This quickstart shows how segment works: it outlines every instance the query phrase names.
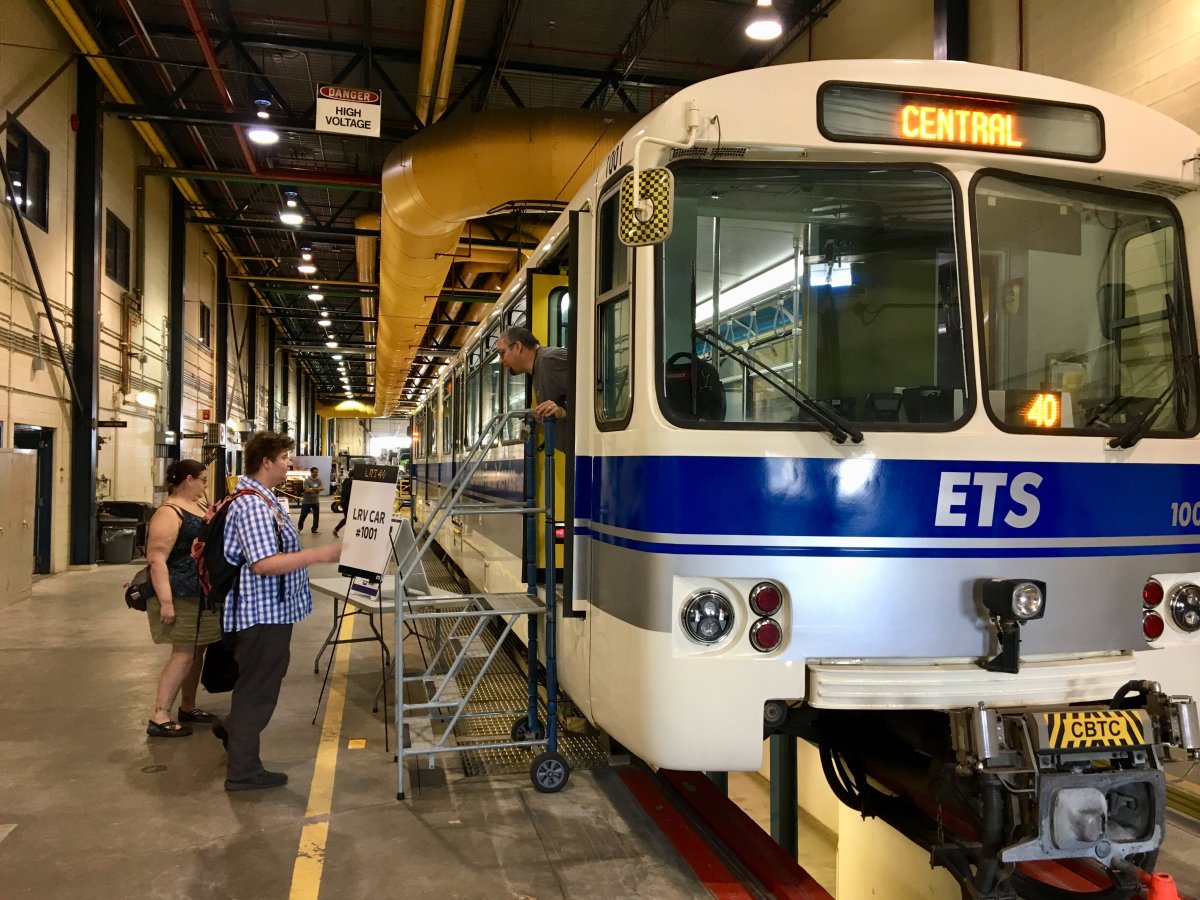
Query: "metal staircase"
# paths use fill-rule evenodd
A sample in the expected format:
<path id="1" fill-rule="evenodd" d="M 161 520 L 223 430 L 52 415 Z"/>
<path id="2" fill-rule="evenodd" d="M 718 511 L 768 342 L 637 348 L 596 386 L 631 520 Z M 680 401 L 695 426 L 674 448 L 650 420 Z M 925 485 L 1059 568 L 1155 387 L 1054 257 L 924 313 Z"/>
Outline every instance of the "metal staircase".
<path id="1" fill-rule="evenodd" d="M 406 592 L 441 528 L 455 515 L 545 515 L 547 555 L 554 553 L 554 421 L 544 422 L 544 506 L 467 501 L 463 499 L 477 471 L 509 421 L 529 416 L 533 410 L 521 409 L 498 415 L 489 422 L 399 559 L 395 576 L 397 658 L 402 661 L 395 669 L 398 783 L 397 799 L 405 799 L 407 759 L 426 758 L 431 769 L 438 754 L 507 748 L 545 748 L 532 762 L 529 776 L 539 792 L 556 792 L 564 786 L 570 774 L 569 764 L 558 752 L 556 645 L 556 591 L 554 558 L 549 555 L 543 598 L 531 578 L 527 593 L 431 595 Z M 477 699 L 480 685 L 521 615 L 527 617 L 527 706 L 523 709 L 481 709 Z M 455 734 L 455 726 L 468 719 L 517 714 L 508 741 L 473 740 Z M 402 647 L 408 629 L 428 637 L 431 645 L 420 674 L 404 675 Z M 546 721 L 544 733 L 538 718 L 537 647 L 538 619 L 544 619 L 546 688 Z M 494 622 L 500 631 L 489 647 L 484 635 Z"/>

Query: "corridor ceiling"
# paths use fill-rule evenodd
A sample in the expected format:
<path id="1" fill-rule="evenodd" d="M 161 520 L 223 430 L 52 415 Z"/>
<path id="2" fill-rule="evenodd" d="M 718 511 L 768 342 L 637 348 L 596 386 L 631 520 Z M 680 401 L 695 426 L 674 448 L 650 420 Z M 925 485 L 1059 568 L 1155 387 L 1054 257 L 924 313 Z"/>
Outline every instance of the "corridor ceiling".
<path id="1" fill-rule="evenodd" d="M 742 33 L 755 0 L 358 0 L 46 0 L 48 6 L 76 15 L 128 90 L 125 98 L 108 97 L 107 114 L 151 124 L 179 166 L 194 171 L 188 219 L 217 224 L 234 256 L 228 270 L 249 283 L 280 329 L 280 340 L 305 364 L 323 399 L 338 400 L 345 392 L 325 341 L 338 341 L 355 397 L 372 403 L 375 299 L 377 272 L 380 174 L 390 151 L 434 121 L 472 111 L 547 107 L 592 109 L 641 115 L 692 82 L 764 63 L 832 7 L 837 0 L 774 0 L 785 28 L 782 39 L 761 45 Z M 376 90 L 383 97 L 381 138 L 316 132 L 315 90 L 321 84 Z M 552 215 L 552 211 L 509 208 L 472 224 L 473 241 L 494 253 L 529 248 L 529 217 Z M 437 305 L 425 342 L 435 354 L 460 342 L 472 305 Z M 245 134 L 263 108 L 280 139 L 270 146 L 251 143 Z M 453 266 L 446 289 L 494 288 L 501 272 L 482 283 Z M 304 223 L 287 227 L 278 218 L 291 198 Z M 318 270 L 309 276 L 296 271 L 307 251 Z M 307 297 L 318 282 L 321 301 Z M 367 260 L 356 259 L 356 237 Z"/>

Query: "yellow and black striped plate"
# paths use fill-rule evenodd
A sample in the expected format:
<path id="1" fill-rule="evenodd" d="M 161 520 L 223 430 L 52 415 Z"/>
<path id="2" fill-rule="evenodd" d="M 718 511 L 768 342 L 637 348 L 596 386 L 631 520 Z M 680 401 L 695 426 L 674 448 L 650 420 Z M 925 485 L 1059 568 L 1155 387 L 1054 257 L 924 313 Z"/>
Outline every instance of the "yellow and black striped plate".
<path id="1" fill-rule="evenodd" d="M 1066 750 L 1143 746 L 1149 742 L 1151 731 L 1144 713 L 1137 710 L 1083 710 L 1078 711 L 1042 713 L 1042 717 L 1047 740 L 1044 748 Z"/>

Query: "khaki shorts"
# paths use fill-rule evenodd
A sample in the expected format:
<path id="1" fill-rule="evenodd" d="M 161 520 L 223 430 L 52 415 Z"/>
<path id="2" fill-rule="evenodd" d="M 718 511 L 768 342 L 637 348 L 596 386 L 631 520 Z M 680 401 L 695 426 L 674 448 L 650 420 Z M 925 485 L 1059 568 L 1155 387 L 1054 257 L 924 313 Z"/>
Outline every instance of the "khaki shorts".
<path id="1" fill-rule="evenodd" d="M 174 622 L 165 626 L 160 619 L 160 603 L 156 596 L 147 601 L 148 622 L 154 643 L 159 644 L 188 645 L 207 645 L 221 639 L 221 623 L 215 614 L 207 611 L 201 612 L 198 598 L 176 597 L 173 602 L 176 614 Z M 199 629 L 197 632 L 197 618 L 199 614 Z"/>

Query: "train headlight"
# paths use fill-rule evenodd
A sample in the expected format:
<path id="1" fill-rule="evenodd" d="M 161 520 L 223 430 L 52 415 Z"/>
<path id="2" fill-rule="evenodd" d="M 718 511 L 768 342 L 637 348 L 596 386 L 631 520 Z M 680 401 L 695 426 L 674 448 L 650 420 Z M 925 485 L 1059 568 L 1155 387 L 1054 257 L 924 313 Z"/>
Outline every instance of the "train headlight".
<path id="1" fill-rule="evenodd" d="M 1004 621 L 1022 622 L 1043 617 L 1045 610 L 1045 582 L 1022 579 L 993 579 L 984 583 L 982 593 L 982 601 L 991 614 Z"/>
<path id="2" fill-rule="evenodd" d="M 1185 582 L 1180 584 L 1173 588 L 1170 594 L 1169 607 L 1172 619 L 1177 627 L 1188 633 L 1193 633 L 1200 630 L 1200 587 L 1194 584 Z"/>
<path id="3" fill-rule="evenodd" d="M 777 614 L 783 605 L 782 592 L 778 585 L 771 582 L 761 582 L 753 587 L 749 595 L 749 603 L 753 611 L 760 616 L 773 616 Z"/>
<path id="4" fill-rule="evenodd" d="M 734 624 L 734 610 L 729 600 L 715 590 L 704 590 L 691 595 L 684 603 L 681 614 L 681 621 L 689 637 L 700 643 L 711 644 L 718 642 L 729 634 Z"/>

